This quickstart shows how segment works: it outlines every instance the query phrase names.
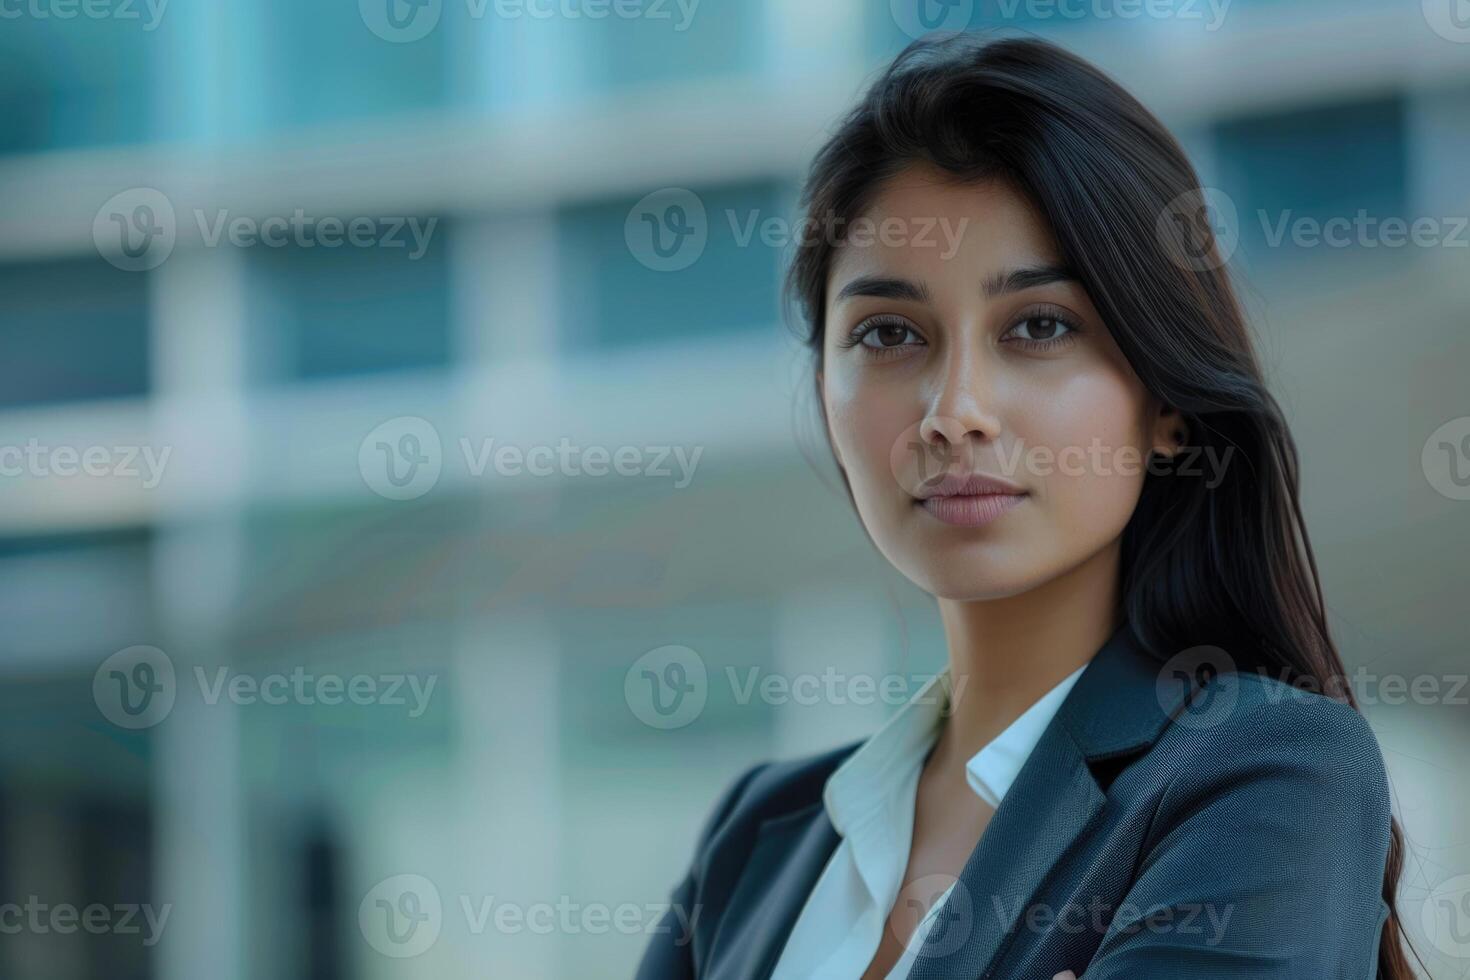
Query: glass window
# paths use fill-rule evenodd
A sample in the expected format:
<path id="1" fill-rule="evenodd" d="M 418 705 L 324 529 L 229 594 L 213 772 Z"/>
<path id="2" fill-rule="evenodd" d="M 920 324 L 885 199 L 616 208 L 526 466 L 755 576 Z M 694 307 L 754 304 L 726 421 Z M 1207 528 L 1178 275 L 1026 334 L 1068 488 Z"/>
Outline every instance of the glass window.
<path id="1" fill-rule="evenodd" d="M 1241 246 L 1248 254 L 1280 256 L 1309 250 L 1336 252 L 1318 247 L 1330 236 L 1355 243 L 1363 236 L 1343 222 L 1356 222 L 1360 210 L 1375 223 L 1389 217 L 1407 219 L 1407 173 L 1404 108 L 1399 97 L 1304 108 L 1219 122 L 1215 128 L 1215 167 L 1221 187 L 1237 208 Z"/>
<path id="2" fill-rule="evenodd" d="M 780 264 L 792 227 L 776 182 L 693 190 L 659 191 L 645 198 L 570 207 L 559 215 L 564 335 L 575 346 L 616 347 L 773 325 L 778 321 L 777 290 Z"/>
<path id="3" fill-rule="evenodd" d="M 0 30 L 0 153 L 25 153 L 103 144 L 129 144 L 150 138 L 150 56 L 158 51 L 160 32 L 146 28 L 153 18 L 146 3 L 128 5 L 137 18 L 80 16 L 59 19 L 43 4 L 6 4 Z M 116 6 L 100 8 L 116 12 Z"/>
<path id="4" fill-rule="evenodd" d="M 0 360 L 0 407 L 68 401 L 145 395 L 150 383 L 148 325 L 147 275 L 120 270 L 98 257 L 94 258 L 0 265 L 0 348 L 7 353 Z"/>
<path id="5" fill-rule="evenodd" d="M 455 3 L 417 0 L 376 0 L 318 4 L 271 0 L 260 6 L 259 46 L 261 62 L 256 68 L 267 129 L 362 118 L 444 106 L 451 98 L 449 43 L 460 23 L 448 22 Z"/>
<path id="6" fill-rule="evenodd" d="M 759 67 L 762 48 L 760 29 L 761 3 L 735 3 L 665 4 L 646 1 L 625 6 L 639 16 L 619 16 L 617 3 L 609 7 L 610 15 L 596 20 L 543 24 L 547 28 L 587 31 L 595 43 L 589 44 L 589 82 L 598 87 L 677 81 L 701 77 L 747 73 Z"/>
<path id="7" fill-rule="evenodd" d="M 251 368 L 257 380 L 307 379 L 447 365 L 450 355 L 449 290 L 443 222 L 416 216 L 412 219 L 380 218 L 374 240 L 400 244 L 359 247 L 344 243 L 331 247 L 320 245 L 254 246 L 250 256 Z"/>

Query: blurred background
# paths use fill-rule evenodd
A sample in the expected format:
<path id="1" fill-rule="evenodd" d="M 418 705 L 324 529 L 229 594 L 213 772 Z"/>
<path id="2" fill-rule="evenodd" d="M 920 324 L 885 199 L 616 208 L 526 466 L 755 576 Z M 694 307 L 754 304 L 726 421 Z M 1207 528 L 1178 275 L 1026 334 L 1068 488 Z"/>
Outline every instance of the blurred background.
<path id="1" fill-rule="evenodd" d="M 928 28 L 988 27 L 1050 36 L 1100 64 L 1162 115 L 1197 161 L 1303 459 L 1303 499 L 1338 640 L 1383 747 L 1410 846 L 1400 908 L 1435 977 L 1470 972 L 1470 712 L 1464 627 L 1470 475 L 1470 9 L 1463 0 L 1152 0 L 841 0 L 256 0 L 9 0 L 0 4 L 0 934 L 0 976 L 43 979 L 629 977 L 719 790 L 753 761 L 828 748 L 874 730 L 902 698 L 803 696 L 800 681 L 826 672 L 922 679 L 945 662 L 933 608 L 869 547 L 814 435 L 807 368 L 782 322 L 776 293 L 804 165 L 877 68 Z M 698 696 L 666 702 L 649 694 L 650 677 L 677 681 Z"/>

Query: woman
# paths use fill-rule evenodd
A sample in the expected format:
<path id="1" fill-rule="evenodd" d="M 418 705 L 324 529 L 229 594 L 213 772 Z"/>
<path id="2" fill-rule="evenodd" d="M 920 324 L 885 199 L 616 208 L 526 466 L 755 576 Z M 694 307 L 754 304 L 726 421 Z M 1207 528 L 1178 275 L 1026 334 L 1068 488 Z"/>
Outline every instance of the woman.
<path id="1" fill-rule="evenodd" d="M 738 778 L 714 807 L 670 912 L 644 955 L 640 978 L 1200 978 L 1411 978 L 1393 903 L 1402 850 L 1379 747 L 1343 680 L 1298 503 L 1295 447 L 1262 373 L 1210 228 L 1197 177 L 1177 143 L 1146 109 L 1091 65 L 1043 41 L 958 36 L 918 41 L 898 56 L 816 156 L 802 199 L 810 228 L 789 269 L 831 448 L 860 521 L 882 555 L 939 603 L 950 666 L 869 739 L 803 760 L 761 763 Z"/>

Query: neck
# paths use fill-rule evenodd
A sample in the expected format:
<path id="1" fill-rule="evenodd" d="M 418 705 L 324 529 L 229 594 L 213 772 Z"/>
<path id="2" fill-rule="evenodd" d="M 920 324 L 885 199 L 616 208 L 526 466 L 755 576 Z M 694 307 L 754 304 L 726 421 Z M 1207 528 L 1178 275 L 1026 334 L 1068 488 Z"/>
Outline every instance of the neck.
<path id="1" fill-rule="evenodd" d="M 1070 571 L 1024 593 L 998 599 L 980 600 L 939 599 L 939 607 L 947 639 L 954 705 L 935 746 L 933 761 L 943 768 L 959 768 L 1060 681 L 1090 660 L 1121 621 L 1118 590 L 1121 544 L 1116 541 Z"/>

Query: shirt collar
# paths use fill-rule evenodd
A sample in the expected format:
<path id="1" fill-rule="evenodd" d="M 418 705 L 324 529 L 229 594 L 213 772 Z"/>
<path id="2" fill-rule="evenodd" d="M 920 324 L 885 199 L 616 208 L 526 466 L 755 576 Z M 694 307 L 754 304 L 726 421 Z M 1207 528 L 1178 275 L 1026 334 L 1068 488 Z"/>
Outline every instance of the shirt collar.
<path id="1" fill-rule="evenodd" d="M 892 795 L 892 785 L 923 760 L 950 711 L 952 684 L 949 666 L 930 678 L 903 706 L 833 772 L 825 784 L 823 798 L 827 813 L 838 833 L 845 836 L 858 823 L 873 816 Z M 1088 664 L 1083 664 L 1053 687 L 966 762 L 966 780 L 973 791 L 993 807 L 998 806 L 1040 738 Z"/>
<path id="2" fill-rule="evenodd" d="M 892 798 L 892 786 L 923 758 L 936 737 L 950 704 L 949 673 L 947 668 L 928 679 L 910 699 L 828 777 L 823 793 L 824 806 L 837 832 L 844 836 L 861 820 L 880 810 L 884 801 Z"/>
<path id="3" fill-rule="evenodd" d="M 997 807 L 1085 667 L 1085 663 L 1066 677 L 1035 702 L 1006 728 L 968 760 L 966 767 L 967 780 L 972 789 L 992 807 Z"/>

